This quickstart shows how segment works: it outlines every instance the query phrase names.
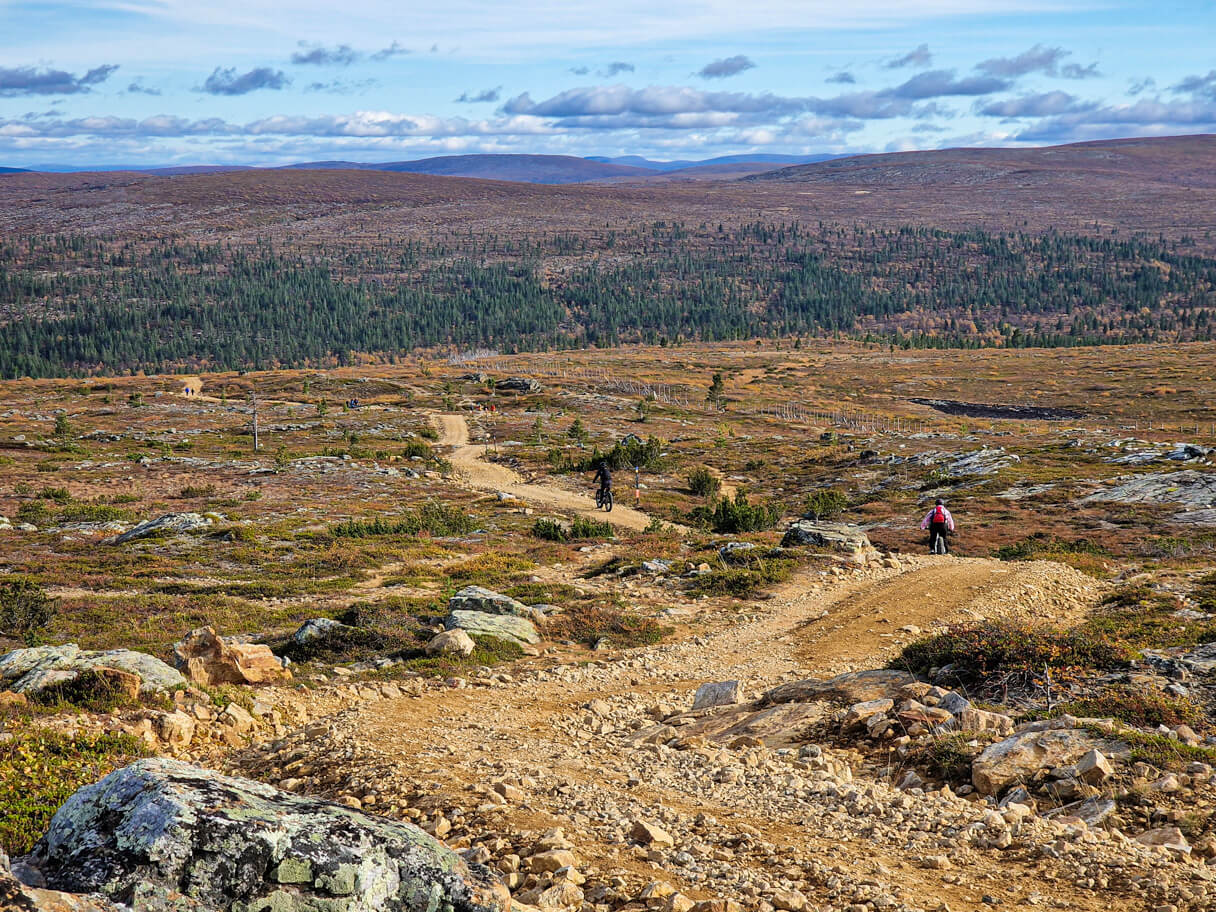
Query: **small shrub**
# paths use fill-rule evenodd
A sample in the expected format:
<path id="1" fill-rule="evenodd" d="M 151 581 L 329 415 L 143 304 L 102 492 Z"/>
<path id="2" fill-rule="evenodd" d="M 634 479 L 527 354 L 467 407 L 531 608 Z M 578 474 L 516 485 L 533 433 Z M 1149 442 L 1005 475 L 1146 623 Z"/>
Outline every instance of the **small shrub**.
<path id="1" fill-rule="evenodd" d="M 21 639 L 31 645 L 41 640 L 58 610 L 58 602 L 49 596 L 36 584 L 29 580 L 21 578 L 0 579 L 0 632 Z"/>
<path id="2" fill-rule="evenodd" d="M 805 513 L 817 521 L 834 519 L 840 516 L 848 506 L 848 497 L 843 493 L 834 489 L 820 489 L 808 495 L 804 504 Z"/>
<path id="3" fill-rule="evenodd" d="M 332 527 L 329 534 L 341 538 L 359 538 L 390 535 L 414 535 L 451 536 L 469 533 L 476 528 L 476 519 L 455 507 L 433 501 L 429 501 L 420 507 L 407 513 L 396 519 L 351 520 Z"/>
<path id="4" fill-rule="evenodd" d="M 431 446 L 423 440 L 417 439 L 407 441 L 405 446 L 400 455 L 404 458 L 409 458 L 418 457 L 424 459 L 433 459 L 435 455 Z"/>
<path id="5" fill-rule="evenodd" d="M 931 669 L 951 666 L 953 679 L 979 693 L 999 693 L 1005 690 L 1044 686 L 1044 672 L 1049 670 L 1056 681 L 1066 682 L 1085 672 L 1110 670 L 1127 667 L 1134 655 L 1133 651 L 1082 630 L 1063 631 L 1010 622 L 989 621 L 977 624 L 957 626 L 944 633 L 919 640 L 909 645 L 890 663 L 889 667 L 908 670 L 917 675 L 927 675 Z"/>
<path id="6" fill-rule="evenodd" d="M 205 485 L 188 485 L 182 488 L 178 495 L 179 499 L 187 499 L 210 498 L 215 496 L 217 488 L 211 484 Z"/>
<path id="7" fill-rule="evenodd" d="M 691 472 L 688 476 L 689 489 L 694 495 L 704 497 L 708 499 L 716 498 L 721 490 L 721 480 L 707 467 L 701 466 Z"/>
<path id="8" fill-rule="evenodd" d="M 28 523 L 39 526 L 47 525 L 52 517 L 52 513 L 47 504 L 40 500 L 32 500 L 21 504 L 16 511 L 16 518 L 19 522 Z"/>
<path id="9" fill-rule="evenodd" d="M 723 498 L 716 500 L 710 508 L 698 508 L 691 513 L 693 520 L 710 526 L 715 532 L 729 534 L 770 530 L 781 517 L 781 507 L 776 504 L 754 504 L 749 501 L 744 491 L 739 490 L 733 499 Z"/>
<path id="10" fill-rule="evenodd" d="M 506 580 L 519 577 L 535 568 L 535 563 L 521 556 L 495 551 L 480 554 L 465 561 L 444 567 L 443 572 L 448 579 L 461 585 L 474 584 L 478 585 L 495 586 Z"/>
<path id="11" fill-rule="evenodd" d="M 1216 619 L 1185 621 L 1174 614 L 1184 605 L 1175 596 L 1157 592 L 1146 586 L 1133 586 L 1120 589 L 1106 597 L 1095 613 L 1080 626 L 1091 636 L 1098 637 L 1134 650 L 1188 646 L 1216 640 Z"/>
<path id="12" fill-rule="evenodd" d="M 715 569 L 708 574 L 697 577 L 692 586 L 692 591 L 702 594 L 717 595 L 727 595 L 737 598 L 747 598 L 768 585 L 788 579 L 797 565 L 793 559 L 777 557 L 759 557 L 748 560 L 743 566 L 728 566 Z"/>
<path id="13" fill-rule="evenodd" d="M 108 713 L 120 708 L 138 705 L 138 701 L 130 699 L 112 677 L 93 670 L 86 670 L 73 679 L 42 689 L 32 696 L 32 702 L 45 706 L 60 706 L 74 708 L 91 712 Z"/>
<path id="14" fill-rule="evenodd" d="M 569 640 L 591 646 L 601 639 L 606 639 L 615 646 L 625 648 L 654 645 L 672 632 L 672 628 L 666 627 L 654 620 L 624 613 L 616 609 L 586 605 L 573 606 L 547 622 L 546 629 L 550 638 Z"/>
<path id="15" fill-rule="evenodd" d="M 54 813 L 79 788 L 94 782 L 113 770 L 148 754 L 148 750 L 139 739 L 127 734 L 69 735 L 37 728 L 14 731 L 9 739 L 0 742 L 0 851 L 13 856 L 26 855 L 46 830 Z"/>
<path id="16" fill-rule="evenodd" d="M 582 516 L 576 516 L 571 525 L 571 538 L 584 540 L 591 539 L 610 539 L 614 537 L 614 531 L 612 526 L 609 522 L 597 520 Z"/>
<path id="17" fill-rule="evenodd" d="M 1162 725 L 1173 727 L 1184 724 L 1194 727 L 1201 726 L 1205 719 L 1204 708 L 1191 699 L 1173 696 L 1156 691 L 1125 685 L 1112 685 L 1104 688 L 1095 695 L 1078 701 L 1062 704 L 1060 710 L 1075 716 L 1099 718 L 1110 717 L 1139 727 L 1152 728 Z"/>
<path id="18" fill-rule="evenodd" d="M 981 750 L 978 746 L 972 747 L 968 743 L 972 736 L 964 733 L 954 733 L 937 736 L 918 746 L 907 756 L 906 761 L 911 765 L 924 767 L 932 775 L 949 782 L 970 783 L 972 762 Z"/>
<path id="19" fill-rule="evenodd" d="M 539 518 L 534 523 L 531 531 L 533 536 L 544 540 L 562 543 L 570 541 L 570 534 L 566 527 L 559 521 L 547 518 Z"/>

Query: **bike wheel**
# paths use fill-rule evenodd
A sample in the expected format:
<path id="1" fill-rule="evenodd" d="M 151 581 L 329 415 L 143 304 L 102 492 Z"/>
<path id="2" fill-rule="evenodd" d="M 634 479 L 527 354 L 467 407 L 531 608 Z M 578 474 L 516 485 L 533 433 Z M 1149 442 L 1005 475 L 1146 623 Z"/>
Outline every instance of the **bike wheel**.
<path id="1" fill-rule="evenodd" d="M 611 491 L 606 491 L 604 499 L 604 508 L 607 512 L 611 512 L 613 505 L 613 495 Z"/>

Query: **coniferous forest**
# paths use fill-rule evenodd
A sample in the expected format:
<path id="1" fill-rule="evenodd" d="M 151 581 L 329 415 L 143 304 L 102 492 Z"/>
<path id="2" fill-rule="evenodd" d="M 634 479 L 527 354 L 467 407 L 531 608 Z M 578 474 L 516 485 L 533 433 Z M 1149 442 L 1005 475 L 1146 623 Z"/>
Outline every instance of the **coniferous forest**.
<path id="1" fill-rule="evenodd" d="M 504 351 L 749 338 L 836 336 L 909 347 L 1054 346 L 1212 339 L 1216 333 L 1216 261 L 1190 252 L 1187 241 L 1066 235 L 756 223 L 739 226 L 660 223 L 522 238 L 454 232 L 429 239 L 283 246 L 124 236 L 32 236 L 0 244 L 0 377 L 344 364 L 363 354 L 390 359 L 420 348 L 494 347 Z"/>

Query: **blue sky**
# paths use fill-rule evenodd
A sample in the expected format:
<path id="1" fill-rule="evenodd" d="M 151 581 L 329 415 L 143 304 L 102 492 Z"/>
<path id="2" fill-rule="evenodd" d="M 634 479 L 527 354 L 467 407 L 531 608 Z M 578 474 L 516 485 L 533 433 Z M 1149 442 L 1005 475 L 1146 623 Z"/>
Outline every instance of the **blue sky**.
<path id="1" fill-rule="evenodd" d="M 323 159 L 390 161 L 475 151 L 700 159 L 724 154 L 849 152 L 987 145 L 1034 145 L 1123 136 L 1216 132 L 1216 4 L 1209 0 L 861 0 L 749 0 L 603 0 L 595 3 L 522 0 L 510 4 L 453 0 L 421 6 L 396 0 L 297 0 L 286 4 L 259 0 L 0 0 L 0 166 L 88 166 L 229 163 L 264 165 Z"/>

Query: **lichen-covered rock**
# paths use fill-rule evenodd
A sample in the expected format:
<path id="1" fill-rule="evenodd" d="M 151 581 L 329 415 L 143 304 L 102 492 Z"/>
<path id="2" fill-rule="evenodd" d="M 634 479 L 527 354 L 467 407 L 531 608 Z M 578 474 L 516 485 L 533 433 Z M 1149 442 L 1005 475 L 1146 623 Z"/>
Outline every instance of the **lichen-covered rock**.
<path id="1" fill-rule="evenodd" d="M 408 824 L 378 818 L 344 806 L 282 792 L 268 785 L 229 777 L 168 759 L 142 760 L 76 792 L 55 815 L 48 831 L 27 859 L 52 888 L 77 893 L 95 892 L 142 910 L 183 909 L 178 892 L 192 905 L 229 912 L 503 912 L 510 906 L 507 891 L 485 868 L 467 863 L 428 834 Z"/>
<path id="2" fill-rule="evenodd" d="M 119 544 L 138 539 L 156 535 L 183 534 L 212 526 L 212 519 L 201 514 L 188 512 L 167 514 L 159 517 L 141 522 L 127 531 L 106 541 L 111 544 Z"/>
<path id="3" fill-rule="evenodd" d="M 519 645 L 534 645 L 540 642 L 541 638 L 536 628 L 527 618 L 506 614 L 492 614 L 480 611 L 464 610 L 453 610 L 445 620 L 445 626 L 447 630 L 462 629 L 471 636 L 491 636 L 517 643 Z"/>
<path id="4" fill-rule="evenodd" d="M 536 613 L 534 609 L 512 598 L 479 586 L 467 586 L 454 594 L 449 601 L 448 607 L 449 611 L 473 611 L 501 615 L 512 615 L 536 620 Z"/>
<path id="5" fill-rule="evenodd" d="M 175 663 L 194 683 L 204 686 L 212 686 L 225 683 L 250 684 L 278 683 L 290 680 L 291 674 L 265 644 L 235 643 L 219 636 L 212 627 L 202 627 L 191 631 L 174 646 Z"/>
<path id="6" fill-rule="evenodd" d="M 111 650 L 107 651 L 81 650 L 75 643 L 59 646 L 42 646 L 15 650 L 0 657 L 0 686 L 21 693 L 33 693 L 48 687 L 69 682 L 87 670 L 112 669 L 139 677 L 139 692 L 146 694 L 170 692 L 187 685 L 182 675 L 154 656 L 130 650 Z"/>
<path id="7" fill-rule="evenodd" d="M 784 535 L 781 543 L 781 547 L 806 546 L 824 547 L 846 552 L 867 552 L 872 547 L 867 535 L 857 526 L 853 524 L 818 521 L 811 519 L 803 519 L 793 523 Z"/>

